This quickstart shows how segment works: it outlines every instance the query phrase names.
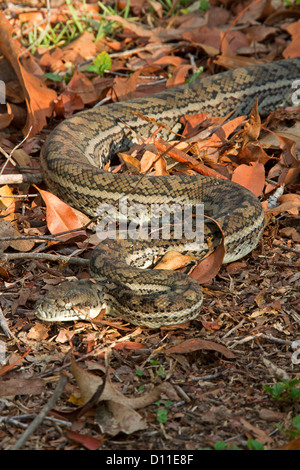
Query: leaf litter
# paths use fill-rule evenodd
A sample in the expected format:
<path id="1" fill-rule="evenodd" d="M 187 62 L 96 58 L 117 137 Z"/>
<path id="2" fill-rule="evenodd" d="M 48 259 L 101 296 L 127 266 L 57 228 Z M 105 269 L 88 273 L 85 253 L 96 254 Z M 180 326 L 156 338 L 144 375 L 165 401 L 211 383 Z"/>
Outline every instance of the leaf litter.
<path id="1" fill-rule="evenodd" d="M 255 102 L 250 117 L 218 118 L 205 114 L 182 117 L 183 131 L 167 143 L 159 135 L 147 136 L 133 152 L 128 151 L 111 170 L 133 172 L 141 175 L 204 174 L 233 180 L 247 187 L 261 199 L 266 215 L 266 225 L 261 245 L 244 259 L 222 267 L 223 250 L 191 270 L 186 258 L 171 254 L 163 260 L 165 268 L 187 270 L 202 284 L 204 295 L 203 309 L 196 320 L 177 327 L 158 330 L 136 328 L 119 320 L 101 316 L 90 322 L 74 322 L 70 324 L 42 324 L 33 315 L 34 302 L 48 289 L 62 281 L 89 277 L 87 261 L 97 241 L 92 232 L 93 222 L 52 196 L 42 184 L 38 157 L 42 144 L 59 121 L 85 108 L 154 93 L 196 78 L 243 66 L 299 55 L 299 21 L 288 6 L 279 9 L 270 2 L 254 1 L 247 6 L 213 2 L 201 11 L 200 2 L 173 2 L 170 10 L 165 9 L 168 2 L 131 1 L 127 2 L 80 3 L 72 2 L 72 9 L 63 1 L 41 10 L 29 1 L 25 10 L 12 1 L 9 9 L 0 5 L 0 79 L 5 83 L 7 102 L 0 107 L 1 172 L 0 177 L 0 243 L 2 253 L 0 311 L 0 368 L 1 449 L 9 449 L 18 441 L 20 433 L 54 394 L 61 374 L 67 374 L 68 381 L 52 411 L 23 445 L 27 449 L 149 449 L 190 450 L 212 447 L 220 440 L 247 449 L 247 439 L 257 439 L 268 449 L 299 449 L 299 438 L 289 442 L 288 434 L 279 430 L 287 428 L 299 411 L 298 403 L 278 403 L 263 391 L 263 385 L 276 383 L 283 376 L 292 379 L 299 376 L 294 354 L 299 332 L 299 140 L 299 108 L 278 109 L 261 122 Z M 158 418 L 159 407 L 165 407 L 167 417 L 162 424 Z M 268 202 L 275 191 L 280 194 L 273 208 Z M 59 424 L 50 425 L 56 415 Z"/>

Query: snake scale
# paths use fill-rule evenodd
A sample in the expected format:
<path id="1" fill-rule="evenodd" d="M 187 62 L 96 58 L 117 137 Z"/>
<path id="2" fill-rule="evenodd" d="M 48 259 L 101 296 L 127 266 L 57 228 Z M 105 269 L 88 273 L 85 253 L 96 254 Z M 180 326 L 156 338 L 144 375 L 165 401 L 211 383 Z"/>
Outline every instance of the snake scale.
<path id="1" fill-rule="evenodd" d="M 235 109 L 235 115 L 248 115 L 257 96 L 259 100 L 259 110 L 262 115 L 280 106 L 292 106 L 293 81 L 300 79 L 300 57 L 228 71 L 150 96 L 91 109 L 79 113 L 59 124 L 48 138 L 41 153 L 41 162 L 45 182 L 52 191 L 67 203 L 91 216 L 97 215 L 99 207 L 104 202 L 114 205 L 125 195 L 129 204 L 139 203 L 146 207 L 151 203 L 164 204 L 204 204 L 204 213 L 217 221 L 224 235 L 225 253 L 224 263 L 228 263 L 246 255 L 256 246 L 263 229 L 264 217 L 260 202 L 250 191 L 228 180 L 207 177 L 181 175 L 140 178 L 140 175 L 116 174 L 101 169 L 117 152 L 126 151 L 133 142 L 133 134 L 149 136 L 158 126 L 140 119 L 133 112 L 140 113 L 161 122 L 176 132 L 180 132 L 179 118 L 184 115 L 208 111 L 211 115 L 224 116 Z M 195 253 L 195 244 L 187 239 L 156 240 L 150 239 L 103 239 L 93 252 L 90 263 L 90 274 L 97 282 L 90 280 L 63 283 L 38 302 L 35 308 L 36 316 L 45 321 L 64 321 L 96 316 L 104 305 L 112 315 L 118 315 L 133 324 L 156 328 L 166 325 L 182 323 L 198 316 L 202 302 L 201 288 L 195 280 L 181 272 L 152 269 L 153 263 L 169 250 L 176 250 L 200 259 L 206 256 L 209 246 L 218 244 L 210 223 L 205 223 L 205 237 L 203 245 L 199 252 Z M 167 131 L 163 130 L 163 137 L 168 138 Z"/>

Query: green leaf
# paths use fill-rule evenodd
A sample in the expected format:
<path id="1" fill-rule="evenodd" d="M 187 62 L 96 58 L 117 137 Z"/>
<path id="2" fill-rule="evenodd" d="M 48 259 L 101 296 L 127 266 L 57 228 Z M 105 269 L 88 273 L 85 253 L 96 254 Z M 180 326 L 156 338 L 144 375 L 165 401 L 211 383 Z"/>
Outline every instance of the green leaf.
<path id="1" fill-rule="evenodd" d="M 52 73 L 48 72 L 50 73 L 44 73 L 44 76 L 49 79 L 53 81 L 59 82 L 64 80 L 65 79 L 61 76 L 57 74 Z"/>
<path id="2" fill-rule="evenodd" d="M 247 445 L 250 450 L 264 450 L 264 445 L 260 442 L 254 439 L 248 439 Z"/>
<path id="3" fill-rule="evenodd" d="M 168 416 L 168 412 L 165 408 L 161 408 L 157 410 L 157 421 L 161 423 L 165 423 L 167 420 Z"/>
<path id="4" fill-rule="evenodd" d="M 226 442 L 222 441 L 217 441 L 214 446 L 214 449 L 217 450 L 223 450 L 227 448 L 228 446 L 228 445 Z"/>
<path id="5" fill-rule="evenodd" d="M 105 70 L 110 70 L 111 66 L 111 59 L 109 55 L 106 51 L 102 51 L 101 53 L 97 55 L 93 62 L 93 64 L 88 65 L 84 70 L 99 74 L 101 76 L 103 76 Z"/>

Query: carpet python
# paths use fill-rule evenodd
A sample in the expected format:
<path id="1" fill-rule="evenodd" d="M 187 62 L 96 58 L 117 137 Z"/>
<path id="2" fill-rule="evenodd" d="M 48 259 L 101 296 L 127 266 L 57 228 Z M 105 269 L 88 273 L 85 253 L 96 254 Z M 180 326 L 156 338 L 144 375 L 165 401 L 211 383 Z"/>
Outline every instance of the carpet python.
<path id="1" fill-rule="evenodd" d="M 264 226 L 264 216 L 260 201 L 250 191 L 230 181 L 216 178 L 177 174 L 173 176 L 143 177 L 124 173 L 120 174 L 102 170 L 103 166 L 118 152 L 126 151 L 134 140 L 134 136 L 149 136 L 157 127 L 153 123 L 142 120 L 135 113 L 140 113 L 156 120 L 176 132 L 180 132 L 181 126 L 179 118 L 184 115 L 207 112 L 215 116 L 224 116 L 233 111 L 238 115 L 248 115 L 257 97 L 261 116 L 281 106 L 293 106 L 297 90 L 293 88 L 300 77 L 300 57 L 228 71 L 150 96 L 112 104 L 83 111 L 60 123 L 48 138 L 41 153 L 41 162 L 44 179 L 50 190 L 71 206 L 93 217 L 99 214 L 99 207 L 105 203 L 115 207 L 124 197 L 129 205 L 139 204 L 147 208 L 151 204 L 204 205 L 204 214 L 216 220 L 224 235 L 225 253 L 224 263 L 232 262 L 248 254 L 257 245 Z M 220 234 L 215 234 L 215 225 L 208 220 L 204 225 L 204 241 L 200 248 L 193 240 L 171 236 L 169 240 L 148 238 L 144 239 L 124 238 L 102 240 L 93 252 L 90 263 L 91 280 L 63 283 L 38 302 L 35 308 L 36 316 L 45 321 L 61 321 L 96 317 L 104 306 L 110 314 L 116 315 L 133 324 L 156 328 L 166 325 L 179 324 L 197 317 L 202 303 L 202 292 L 198 282 L 182 272 L 152 269 L 154 262 L 167 251 L 175 250 L 195 257 L 199 260 L 206 256 L 211 246 L 216 247 L 220 242 Z M 164 138 L 170 137 L 165 129 L 162 133 Z"/>

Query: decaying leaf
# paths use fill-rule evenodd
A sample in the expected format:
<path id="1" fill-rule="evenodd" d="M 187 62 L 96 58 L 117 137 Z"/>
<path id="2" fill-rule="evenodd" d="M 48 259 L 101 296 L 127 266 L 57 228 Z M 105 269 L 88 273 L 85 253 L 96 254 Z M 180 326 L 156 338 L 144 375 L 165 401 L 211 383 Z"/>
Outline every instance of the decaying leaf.
<path id="1" fill-rule="evenodd" d="M 21 84 L 25 97 L 28 112 L 26 125 L 23 131 L 26 136 L 30 132 L 31 137 L 41 130 L 46 124 L 46 118 L 51 116 L 53 110 L 54 102 L 57 96 L 55 91 L 47 87 L 43 81 L 38 77 L 29 72 L 22 63 L 19 57 L 21 50 L 20 45 L 17 40 L 12 38 L 13 30 L 10 23 L 2 12 L 0 12 L 0 48 L 7 60 L 9 60 Z"/>
<path id="2" fill-rule="evenodd" d="M 194 338 L 180 343 L 177 345 L 167 349 L 163 352 L 170 354 L 183 354 L 201 350 L 212 350 L 218 352 L 222 354 L 229 359 L 233 359 L 236 357 L 235 354 L 226 347 L 224 345 L 216 343 L 211 341 L 205 340 L 198 338 Z"/>
<path id="3" fill-rule="evenodd" d="M 172 399 L 179 399 L 172 385 L 166 382 L 154 387 L 150 392 L 142 394 L 143 396 L 130 398 L 124 395 L 116 387 L 107 376 L 104 383 L 102 378 L 90 373 L 79 367 L 77 363 L 73 361 L 71 367 L 71 371 L 75 378 L 80 389 L 81 395 L 84 403 L 89 402 L 101 387 L 101 394 L 96 400 L 100 405 L 98 418 L 99 424 L 108 433 L 114 435 L 121 431 L 128 434 L 145 428 L 146 424 L 139 414 L 134 410 L 146 407 L 160 398 L 161 394 L 166 394 Z"/>

